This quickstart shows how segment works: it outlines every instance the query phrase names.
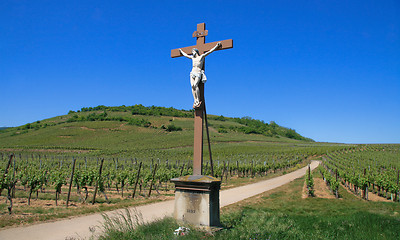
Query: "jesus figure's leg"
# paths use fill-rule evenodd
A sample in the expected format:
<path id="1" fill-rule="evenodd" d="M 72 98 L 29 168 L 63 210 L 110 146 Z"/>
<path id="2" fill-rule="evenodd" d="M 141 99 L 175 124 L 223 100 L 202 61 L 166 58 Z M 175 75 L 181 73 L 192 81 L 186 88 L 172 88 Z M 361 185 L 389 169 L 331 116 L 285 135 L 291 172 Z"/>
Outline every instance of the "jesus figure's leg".
<path id="1" fill-rule="evenodd" d="M 198 86 L 199 81 L 198 77 L 195 77 L 191 78 L 192 93 L 194 98 L 194 101 L 193 108 L 196 108 L 200 106 L 200 90 Z"/>

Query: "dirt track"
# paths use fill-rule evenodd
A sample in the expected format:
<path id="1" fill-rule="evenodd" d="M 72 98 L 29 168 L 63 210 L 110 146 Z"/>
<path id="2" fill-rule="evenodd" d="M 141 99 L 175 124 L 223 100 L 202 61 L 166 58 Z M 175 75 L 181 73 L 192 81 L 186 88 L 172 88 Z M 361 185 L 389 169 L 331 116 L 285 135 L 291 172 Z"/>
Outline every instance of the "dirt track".
<path id="1" fill-rule="evenodd" d="M 0 240 L 24 240 L 28 239 L 33 240 L 66 240 L 88 238 L 93 235 L 90 229 L 95 229 L 95 226 L 99 226 L 103 221 L 101 214 L 93 214 L 91 215 L 71 218 L 48 223 L 44 223 L 23 227 L 12 228 L 0 231 Z M 306 172 L 307 166 L 291 173 L 282 176 L 248 185 L 226 190 L 220 192 L 220 207 L 223 207 L 281 186 L 290 182 L 297 178 L 302 177 Z M 167 201 L 141 206 L 136 208 L 136 211 L 140 212 L 144 221 L 152 221 L 163 217 L 172 215 L 174 206 L 174 200 Z M 311 164 L 311 170 L 318 166 L 319 162 L 313 160 Z M 105 212 L 109 215 L 115 214 L 118 210 L 116 211 Z M 95 233 L 99 231 L 98 228 Z"/>

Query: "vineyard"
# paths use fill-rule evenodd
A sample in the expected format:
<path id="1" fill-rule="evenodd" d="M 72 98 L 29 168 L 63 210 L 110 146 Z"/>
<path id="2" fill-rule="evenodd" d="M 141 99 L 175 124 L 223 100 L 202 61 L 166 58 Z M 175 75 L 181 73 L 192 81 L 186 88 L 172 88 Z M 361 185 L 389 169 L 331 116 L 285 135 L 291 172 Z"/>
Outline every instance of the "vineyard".
<path id="1" fill-rule="evenodd" d="M 84 204 L 88 205 L 114 203 L 121 201 L 148 198 L 152 196 L 173 196 L 173 185 L 169 180 L 175 177 L 192 174 L 192 160 L 145 159 L 131 158 L 95 157 L 80 155 L 73 156 L 67 155 L 42 155 L 35 153 L 21 153 L 13 154 L 2 152 L 0 156 L 0 194 L 5 197 L 8 213 L 12 215 L 13 199 L 18 198 L 26 198 L 28 207 L 34 201 L 42 199 L 52 200 L 56 206 L 60 207 L 77 204 Z M 319 146 L 311 145 L 276 149 L 272 148 L 268 151 L 261 149 L 252 153 L 240 154 L 238 149 L 229 152 L 221 151 L 216 151 L 213 167 L 214 176 L 220 178 L 223 182 L 223 187 L 233 179 L 241 179 L 262 177 L 277 172 L 284 172 L 306 164 L 311 157 L 322 156 L 323 165 L 318 168 L 324 179 L 337 197 L 340 182 L 347 187 L 364 198 L 368 200 L 368 192 L 373 192 L 395 201 L 399 201 L 399 145 L 389 145 Z M 211 163 L 206 159 L 203 168 L 204 174 L 211 175 Z M 308 179 L 307 186 L 312 187 L 312 179 Z"/>
<path id="2" fill-rule="evenodd" d="M 158 193 L 162 191 L 167 192 L 171 189 L 170 179 L 192 173 L 192 161 L 168 161 L 154 160 L 140 161 L 135 158 L 114 158 L 66 157 L 58 156 L 24 155 L 20 154 L 12 155 L 2 154 L 1 165 L 1 186 L 0 193 L 7 189 L 10 214 L 12 209 L 12 199 L 17 195 L 27 197 L 29 206 L 33 195 L 40 199 L 40 195 L 48 196 L 49 193 L 53 194 L 55 203 L 61 198 L 64 192 L 67 203 L 74 199 L 79 202 L 96 204 L 96 192 L 100 193 L 103 198 L 100 202 L 110 202 L 108 193 L 113 195 L 117 194 L 124 198 L 133 198 L 138 195 L 150 197 L 152 190 Z M 270 172 L 274 172 L 296 166 L 305 160 L 307 155 L 303 154 L 295 155 L 287 154 L 275 155 L 263 156 L 264 160 L 217 160 L 214 169 L 214 175 L 226 181 L 230 176 L 250 177 L 266 175 Z M 205 174 L 211 174 L 211 166 L 208 161 L 204 167 Z M 237 159 L 242 158 L 238 155 Z"/>
<path id="3" fill-rule="evenodd" d="M 149 198 L 152 194 L 158 196 L 173 196 L 173 185 L 169 180 L 176 177 L 192 174 L 192 160 L 172 160 L 150 159 L 101 157 L 58 155 L 45 155 L 21 153 L 14 154 L 0 153 L 1 160 L 0 164 L 0 194 L 6 197 L 6 205 L 9 214 L 12 214 L 13 206 L 13 199 L 27 199 L 28 207 L 34 201 L 42 199 L 53 200 L 55 205 L 60 207 L 77 204 L 84 204 L 115 203 L 125 200 Z M 289 147 L 281 147 L 279 152 L 276 147 L 268 150 L 257 148 L 254 153 L 240 154 L 240 146 L 228 153 L 217 149 L 213 166 L 210 161 L 205 160 L 203 171 L 205 175 L 211 175 L 213 167 L 214 176 L 220 178 L 226 186 L 233 178 L 237 179 L 254 178 L 266 176 L 272 173 L 288 171 L 299 167 L 307 162 L 310 157 L 320 154 L 327 150 L 350 149 L 344 146 L 328 146 L 317 148 L 313 146 L 291 146 Z"/>
<path id="4" fill-rule="evenodd" d="M 351 191 L 362 198 L 368 200 L 368 193 L 371 192 L 392 201 L 400 201 L 399 194 L 400 153 L 400 145 L 367 145 L 355 149 L 334 151 L 326 154 L 323 158 L 323 166 L 318 167 L 324 179 L 338 198 L 339 183 L 342 184 Z"/>

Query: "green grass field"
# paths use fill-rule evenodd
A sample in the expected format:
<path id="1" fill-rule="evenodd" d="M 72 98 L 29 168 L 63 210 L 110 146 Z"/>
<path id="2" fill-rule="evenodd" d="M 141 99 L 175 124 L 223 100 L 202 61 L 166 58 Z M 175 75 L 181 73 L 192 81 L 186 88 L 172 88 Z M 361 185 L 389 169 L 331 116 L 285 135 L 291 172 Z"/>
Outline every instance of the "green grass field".
<path id="1" fill-rule="evenodd" d="M 98 156 L 105 156 L 171 159 L 191 159 L 193 142 L 193 118 L 158 115 L 159 116 L 145 115 L 134 115 L 129 111 L 92 111 L 73 113 L 39 121 L 18 127 L 5 129 L 0 131 L 0 151 L 17 152 L 30 152 L 51 155 L 57 154 L 63 155 Z M 299 135 L 293 135 L 294 130 L 281 127 L 274 123 L 266 124 L 256 120 L 225 118 L 209 115 L 210 137 L 214 156 L 221 159 L 238 154 L 244 155 L 249 154 L 254 155 L 265 152 L 301 150 L 305 148 L 324 146 L 334 148 L 339 144 L 327 144 L 315 143 Z M 102 119 L 83 121 L 71 121 L 71 119 L 84 119 L 91 115 L 100 116 L 106 112 L 107 117 Z M 140 126 L 129 124 L 132 119 L 139 121 L 143 120 L 151 123 L 151 126 Z M 169 132 L 164 129 L 171 125 L 178 127 L 183 130 Z M 187 115 L 191 115 L 191 112 L 183 112 Z M 296 137 L 307 140 L 295 140 Z M 249 123 L 247 125 L 239 122 Z"/>
<path id="2" fill-rule="evenodd" d="M 304 177 L 281 187 L 257 196 L 223 208 L 221 216 L 222 230 L 211 234 L 200 231 L 192 226 L 177 223 L 174 219 L 168 218 L 149 224 L 143 224 L 119 222 L 117 227 L 111 218 L 103 227 L 106 231 L 101 239 L 174 239 L 173 231 L 180 226 L 185 226 L 191 229 L 187 236 L 181 236 L 176 239 L 312 239 L 399 239 L 400 219 L 400 207 L 399 203 L 372 202 L 359 199 L 343 190 L 342 199 L 302 198 L 302 189 L 304 182 Z"/>

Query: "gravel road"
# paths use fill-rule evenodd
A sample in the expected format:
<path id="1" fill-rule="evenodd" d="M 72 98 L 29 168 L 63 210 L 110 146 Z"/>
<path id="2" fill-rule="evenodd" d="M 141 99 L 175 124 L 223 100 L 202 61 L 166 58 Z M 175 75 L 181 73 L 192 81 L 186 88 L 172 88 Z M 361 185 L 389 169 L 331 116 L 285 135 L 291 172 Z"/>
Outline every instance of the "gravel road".
<path id="1" fill-rule="evenodd" d="M 68 219 L 60 220 L 52 222 L 41 223 L 23 227 L 19 227 L 0 230 L 0 240 L 50 240 L 59 240 L 88 239 L 92 234 L 91 229 L 95 229 L 95 226 L 99 226 L 103 221 L 102 214 L 98 213 L 85 216 L 75 217 Z M 220 207 L 223 207 L 281 186 L 290 182 L 297 178 L 301 177 L 306 174 L 307 167 L 303 168 L 279 177 L 243 186 L 221 191 L 220 194 Z M 152 204 L 136 207 L 135 211 L 140 212 L 145 222 L 162 218 L 165 216 L 172 216 L 174 207 L 174 200 L 169 200 Z M 311 169 L 315 169 L 319 163 L 318 161 L 312 161 L 311 165 Z M 117 210 L 106 212 L 105 213 L 111 216 L 119 211 Z M 95 232 L 99 232 L 98 228 Z"/>

